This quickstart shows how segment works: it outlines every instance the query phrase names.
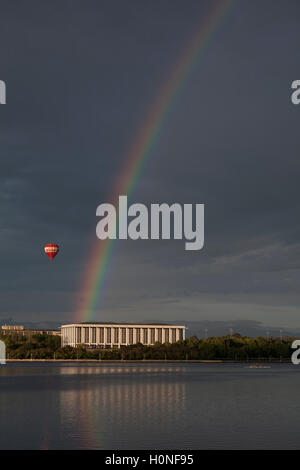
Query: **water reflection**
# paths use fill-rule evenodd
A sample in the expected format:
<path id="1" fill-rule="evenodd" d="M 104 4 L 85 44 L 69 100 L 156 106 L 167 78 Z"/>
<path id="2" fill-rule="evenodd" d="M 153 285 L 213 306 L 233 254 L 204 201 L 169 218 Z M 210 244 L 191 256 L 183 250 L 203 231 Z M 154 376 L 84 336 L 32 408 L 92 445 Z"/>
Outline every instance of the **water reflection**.
<path id="1" fill-rule="evenodd" d="M 0 370 L 0 449 L 148 449 L 214 449 L 277 448 L 294 449 L 299 447 L 300 431 L 299 419 L 300 413 L 299 395 L 300 383 L 300 368 L 287 364 L 272 364 L 272 368 L 265 370 L 245 369 L 242 364 L 103 364 L 77 364 L 10 365 Z"/>
<path id="2" fill-rule="evenodd" d="M 154 366 L 150 365 L 140 366 L 122 366 L 118 365 L 114 366 L 103 366 L 100 362 L 99 366 L 73 366 L 61 367 L 58 372 L 62 375 L 91 375 L 98 374 L 96 375 L 111 374 L 143 374 L 143 375 L 148 373 L 152 375 L 154 374 L 177 373 L 184 373 L 184 367 L 174 366 Z"/>
<path id="3" fill-rule="evenodd" d="M 173 380 L 169 382 L 161 381 L 160 377 L 171 371 L 175 374 L 181 372 L 180 368 L 138 367 L 121 367 L 117 366 L 91 370 L 87 367 L 80 368 L 80 374 L 87 376 L 92 374 L 95 379 L 91 382 L 87 382 L 86 386 L 68 390 L 64 389 L 59 391 L 59 404 L 60 426 L 64 428 L 64 433 L 73 433 L 73 438 L 77 438 L 73 430 L 80 429 L 80 441 L 84 437 L 84 448 L 106 448 L 113 447 L 116 439 L 116 429 L 118 435 L 117 440 L 121 443 L 125 441 L 131 430 L 137 435 L 141 434 L 145 438 L 145 430 L 150 421 L 153 432 L 158 426 L 161 432 L 171 426 L 178 427 L 185 411 L 186 401 L 186 392 L 184 382 Z M 77 373 L 75 367 L 67 370 L 61 371 L 64 375 Z"/>

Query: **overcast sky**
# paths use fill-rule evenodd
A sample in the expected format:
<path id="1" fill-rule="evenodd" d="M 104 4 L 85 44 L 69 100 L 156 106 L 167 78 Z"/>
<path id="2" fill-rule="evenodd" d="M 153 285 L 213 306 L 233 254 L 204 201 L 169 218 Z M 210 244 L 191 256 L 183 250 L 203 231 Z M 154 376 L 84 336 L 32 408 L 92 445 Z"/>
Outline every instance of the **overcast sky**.
<path id="1" fill-rule="evenodd" d="M 95 320 L 209 320 L 214 321 L 253 320 L 274 326 L 299 327 L 300 303 L 300 157 L 300 106 L 291 104 L 291 81 L 299 79 L 300 5 L 299 0 L 236 0 L 206 48 L 165 124 L 160 137 L 143 172 L 133 198 L 134 202 L 205 203 L 205 245 L 202 251 L 185 251 L 183 241 L 121 241 L 114 253 L 104 291 L 103 303 Z M 26 0 L 0 0 L 0 78 L 7 84 L 7 105 L 0 105 L 0 318 L 13 317 L 17 322 L 48 320 L 65 322 L 74 320 L 78 304 L 86 298 L 81 282 L 88 267 L 90 248 L 96 243 L 96 207 L 106 199 L 125 161 L 127 153 L 154 100 L 185 48 L 212 1 L 186 0 Z M 43 251 L 46 242 L 58 242 L 62 251 L 52 264 Z"/>

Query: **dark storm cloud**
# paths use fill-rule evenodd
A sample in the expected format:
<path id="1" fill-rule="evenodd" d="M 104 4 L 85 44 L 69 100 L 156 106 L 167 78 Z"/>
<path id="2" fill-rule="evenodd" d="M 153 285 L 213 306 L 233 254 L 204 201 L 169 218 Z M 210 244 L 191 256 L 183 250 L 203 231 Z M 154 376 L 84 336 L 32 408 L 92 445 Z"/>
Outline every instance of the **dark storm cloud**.
<path id="1" fill-rule="evenodd" d="M 158 318 L 162 320 L 181 318 L 226 320 L 250 319 L 276 325 L 298 325 L 300 267 L 299 248 L 299 143 L 298 134 L 300 109 L 290 103 L 290 86 L 299 71 L 298 55 L 300 4 L 296 1 L 236 1 L 222 25 L 218 28 L 181 93 L 139 182 L 134 199 L 139 202 L 188 202 L 205 204 L 205 250 L 189 253 L 184 250 L 184 242 L 121 242 L 116 252 L 106 286 L 100 318 L 129 319 Z M 128 150 L 154 99 L 207 7 L 208 2 L 158 1 L 29 1 L 25 3 L 4 0 L 1 5 L 0 30 L 1 79 L 7 82 L 7 105 L 0 107 L 0 164 L 1 306 L 2 316 L 36 321 L 37 317 L 60 319 L 71 318 L 78 300 L 86 295 L 80 288 L 92 242 L 95 243 L 96 207 L 106 199 L 125 159 Z M 53 240 L 62 244 L 63 249 L 51 267 L 41 253 L 42 244 Z"/>

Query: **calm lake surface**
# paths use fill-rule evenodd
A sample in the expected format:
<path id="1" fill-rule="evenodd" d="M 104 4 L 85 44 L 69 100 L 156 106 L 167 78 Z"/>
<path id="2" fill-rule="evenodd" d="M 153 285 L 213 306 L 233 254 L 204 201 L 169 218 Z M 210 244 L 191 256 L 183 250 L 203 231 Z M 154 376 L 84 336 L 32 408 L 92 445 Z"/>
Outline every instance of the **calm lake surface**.
<path id="1" fill-rule="evenodd" d="M 289 364 L 272 364 L 270 369 L 249 369 L 246 364 L 158 364 L 30 363 L 25 364 L 11 363 L 0 367 L 0 449 L 211 449 L 296 449 L 300 447 L 300 367 Z"/>

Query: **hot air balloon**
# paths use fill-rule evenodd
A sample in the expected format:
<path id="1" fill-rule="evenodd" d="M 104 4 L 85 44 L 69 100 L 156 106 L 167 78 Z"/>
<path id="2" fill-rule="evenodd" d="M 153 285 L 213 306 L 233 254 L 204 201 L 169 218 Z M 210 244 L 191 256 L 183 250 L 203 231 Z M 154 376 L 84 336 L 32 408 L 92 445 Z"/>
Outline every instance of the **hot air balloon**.
<path id="1" fill-rule="evenodd" d="M 48 243 L 50 244 L 45 245 L 44 250 L 47 255 L 48 255 L 51 260 L 53 260 L 58 253 L 59 251 L 59 247 L 58 245 L 53 243 Z"/>

